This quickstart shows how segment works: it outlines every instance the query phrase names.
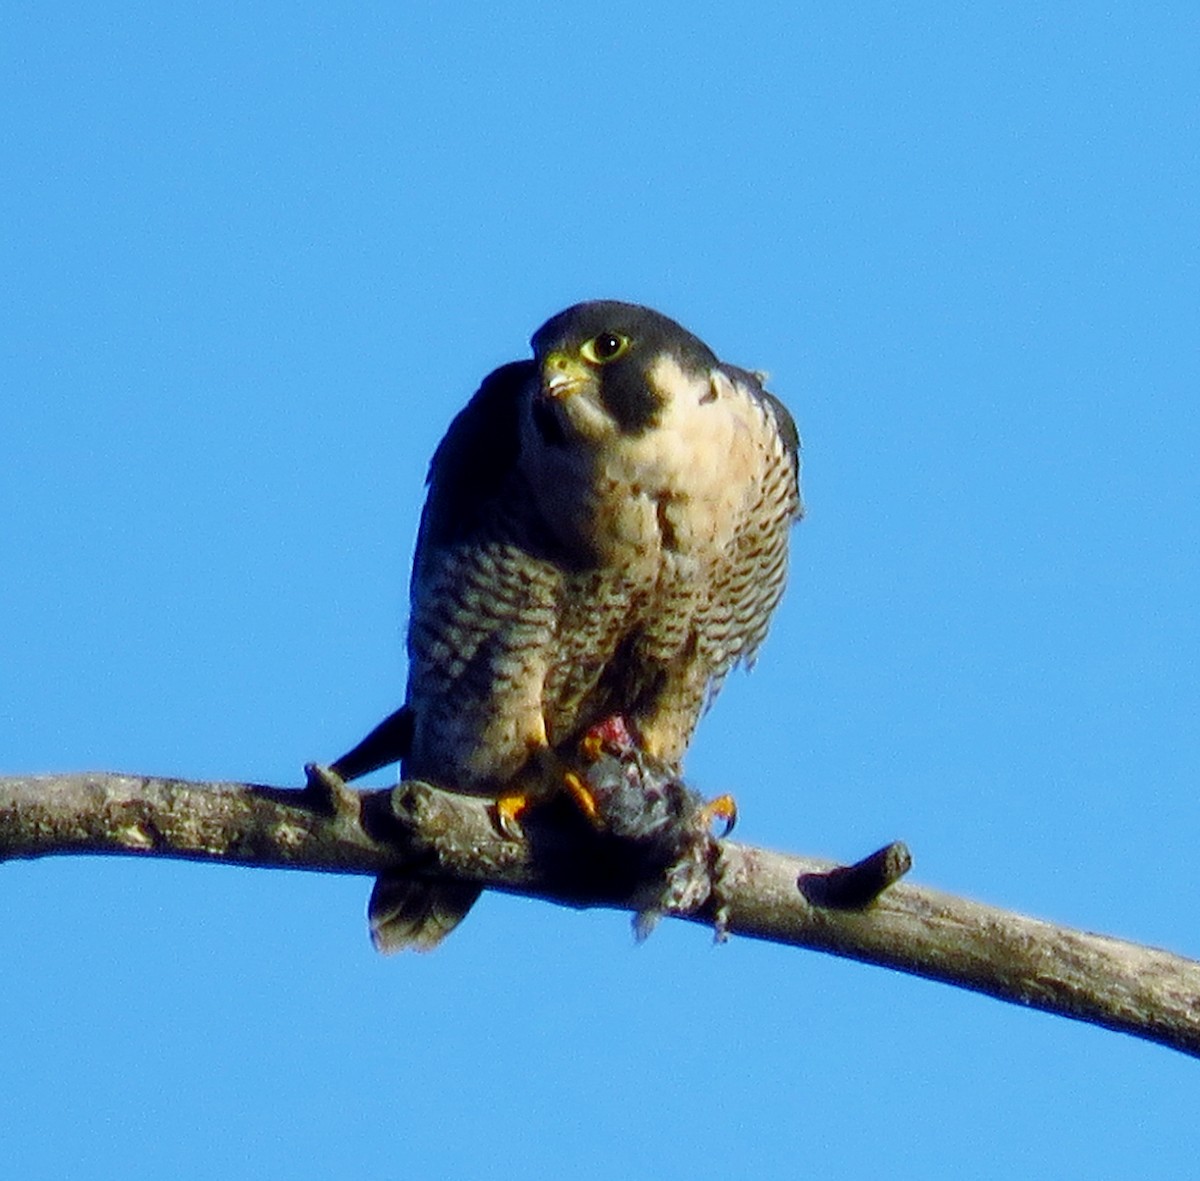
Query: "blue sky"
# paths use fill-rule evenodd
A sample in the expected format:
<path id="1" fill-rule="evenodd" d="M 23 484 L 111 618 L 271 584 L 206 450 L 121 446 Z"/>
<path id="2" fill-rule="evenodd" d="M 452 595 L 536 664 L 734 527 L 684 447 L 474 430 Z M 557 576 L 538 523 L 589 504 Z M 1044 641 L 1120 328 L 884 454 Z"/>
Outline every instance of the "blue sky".
<path id="1" fill-rule="evenodd" d="M 1200 443 L 1200 168 L 1197 161 L 1200 22 L 1192 5 L 609 4 L 599 8 L 514 3 L 476 16 L 404 5 L 141 5 L 17 5 L 0 38 L 0 438 L 0 770 L 109 769 L 295 784 L 304 760 L 333 757 L 401 699 L 406 576 L 427 459 L 450 418 L 492 366 L 526 354 L 529 333 L 563 305 L 596 295 L 646 302 L 683 321 L 728 361 L 769 370 L 805 435 L 807 519 L 796 532 L 792 583 L 756 670 L 731 678 L 694 744 L 687 770 L 702 791 L 738 793 L 745 840 L 849 860 L 894 837 L 910 842 L 918 881 L 1042 916 L 1200 956 L 1197 454 Z M 147 1164 L 176 1177 L 833 1177 L 1194 1176 L 1198 1064 L 1151 1045 L 877 969 L 742 940 L 714 949 L 702 930 L 670 922 L 635 948 L 625 918 L 490 896 L 436 955 L 383 960 L 366 943 L 367 880 L 94 858 L 0 867 L 0 1135 L 14 1176 L 104 1178 Z"/>

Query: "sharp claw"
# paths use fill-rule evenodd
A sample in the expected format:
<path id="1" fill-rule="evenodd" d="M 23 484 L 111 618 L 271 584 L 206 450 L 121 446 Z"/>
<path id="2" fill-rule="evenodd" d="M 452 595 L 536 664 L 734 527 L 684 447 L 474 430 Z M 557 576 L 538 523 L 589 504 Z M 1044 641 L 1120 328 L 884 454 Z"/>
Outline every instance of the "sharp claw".
<path id="1" fill-rule="evenodd" d="M 500 796 L 496 801 L 495 807 L 498 826 L 503 834 L 512 840 L 519 841 L 524 839 L 524 832 L 519 820 L 520 815 L 526 811 L 529 805 L 528 797 L 522 793 L 513 793 Z"/>
<path id="2" fill-rule="evenodd" d="M 732 795 L 724 794 L 707 803 L 701 811 L 706 827 L 717 821 L 722 821 L 725 825 L 720 837 L 728 836 L 735 826 L 738 814 L 736 801 Z"/>

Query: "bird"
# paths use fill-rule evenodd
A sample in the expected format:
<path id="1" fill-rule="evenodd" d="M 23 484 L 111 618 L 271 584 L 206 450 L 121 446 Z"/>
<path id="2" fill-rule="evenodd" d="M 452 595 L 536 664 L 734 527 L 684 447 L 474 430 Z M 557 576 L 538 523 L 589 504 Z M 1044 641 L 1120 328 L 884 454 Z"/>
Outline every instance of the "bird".
<path id="1" fill-rule="evenodd" d="M 402 775 L 454 791 L 495 799 L 504 829 L 518 832 L 521 811 L 556 782 L 578 790 L 580 781 L 562 770 L 589 730 L 619 717 L 648 759 L 678 769 L 697 723 L 734 665 L 752 664 L 785 588 L 791 525 L 802 516 L 799 433 L 788 409 L 764 387 L 764 374 L 723 363 L 704 342 L 669 317 L 639 304 L 596 299 L 571 306 L 548 320 L 531 336 L 532 357 L 495 368 L 456 417 L 432 457 L 412 565 L 406 703 L 332 768 L 346 780 L 398 759 Z M 389 872 L 377 879 L 369 907 L 372 939 L 384 951 L 433 948 L 460 922 L 480 894 L 480 887 Z"/>

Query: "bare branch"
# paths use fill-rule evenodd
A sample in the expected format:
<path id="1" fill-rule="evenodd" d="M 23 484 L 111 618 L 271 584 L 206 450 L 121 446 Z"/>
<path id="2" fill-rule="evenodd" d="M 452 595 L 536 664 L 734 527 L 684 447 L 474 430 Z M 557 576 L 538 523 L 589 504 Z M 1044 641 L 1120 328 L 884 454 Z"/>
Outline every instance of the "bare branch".
<path id="1" fill-rule="evenodd" d="M 208 783 L 102 773 L 0 778 L 0 860 L 83 853 L 154 855 L 268 867 L 367 874 L 394 867 L 429 877 L 453 877 L 574 906 L 602 905 L 637 910 L 637 882 L 624 877 L 610 850 L 590 847 L 577 830 L 552 813 L 526 828 L 526 841 L 515 841 L 498 833 L 488 803 L 407 782 L 393 791 L 352 792 L 318 771 L 305 789 L 291 790 L 236 783 Z M 1200 964 L 1166 952 L 1055 925 L 917 886 L 892 883 L 908 868 L 907 850 L 895 844 L 850 868 L 725 841 L 720 843 L 719 907 L 728 932 L 822 951 L 885 966 L 1148 1039 L 1200 1057 Z M 712 903 L 692 920 L 713 923 Z"/>

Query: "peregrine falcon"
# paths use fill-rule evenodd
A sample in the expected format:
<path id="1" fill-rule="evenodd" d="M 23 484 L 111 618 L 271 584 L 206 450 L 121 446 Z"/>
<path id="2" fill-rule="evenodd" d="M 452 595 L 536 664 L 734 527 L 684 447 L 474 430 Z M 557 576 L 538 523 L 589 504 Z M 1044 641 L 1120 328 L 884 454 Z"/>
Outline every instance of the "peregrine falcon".
<path id="1" fill-rule="evenodd" d="M 346 779 L 400 756 L 403 775 L 461 792 L 508 800 L 534 793 L 559 755 L 574 751 L 590 728 L 619 715 L 648 757 L 678 767 L 700 715 L 734 664 L 752 662 L 784 589 L 790 525 L 801 516 L 798 433 L 787 408 L 763 387 L 761 375 L 722 363 L 705 344 L 674 321 L 646 307 L 611 300 L 576 304 L 547 321 L 531 338 L 533 356 L 495 369 L 452 423 L 431 462 L 412 572 L 406 705 L 378 730 L 392 754 L 385 761 L 364 753 L 371 738 L 333 765 Z M 383 951 L 433 947 L 459 922 L 478 896 L 479 888 L 390 874 L 379 878 L 369 906 L 373 938 Z"/>

